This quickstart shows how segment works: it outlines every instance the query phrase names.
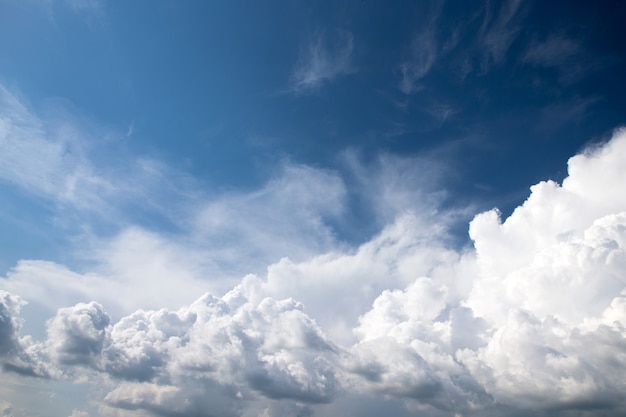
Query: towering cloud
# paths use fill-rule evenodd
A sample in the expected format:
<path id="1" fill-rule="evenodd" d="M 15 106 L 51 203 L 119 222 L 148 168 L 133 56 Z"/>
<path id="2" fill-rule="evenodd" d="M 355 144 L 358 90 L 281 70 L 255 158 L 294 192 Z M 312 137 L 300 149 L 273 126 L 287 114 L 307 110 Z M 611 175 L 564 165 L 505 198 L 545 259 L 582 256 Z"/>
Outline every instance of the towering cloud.
<path id="1" fill-rule="evenodd" d="M 353 253 L 330 253 L 298 264 L 285 259 L 269 268 L 267 277 L 248 276 L 222 298 L 205 294 L 190 305 L 176 310 L 139 310 L 114 322 L 101 305 L 91 302 L 60 309 L 48 323 L 47 339 L 39 344 L 19 335 L 21 298 L 3 291 L 0 295 L 0 352 L 7 372 L 56 377 L 79 374 L 107 382 L 108 392 L 100 398 L 102 409 L 141 410 L 163 416 L 331 415 L 346 405 L 347 398 L 366 397 L 371 401 L 400 402 L 417 415 L 511 415 L 534 412 L 580 416 L 581 410 L 601 410 L 605 415 L 616 416 L 625 413 L 626 327 L 626 194 L 622 193 L 626 174 L 626 130 L 619 130 L 608 143 L 593 147 L 569 160 L 569 175 L 561 185 L 549 180 L 533 186 L 529 198 L 503 221 L 496 209 L 475 216 L 469 228 L 475 249 L 461 253 L 446 247 L 443 235 L 423 226 L 415 215 L 407 214 Z"/>

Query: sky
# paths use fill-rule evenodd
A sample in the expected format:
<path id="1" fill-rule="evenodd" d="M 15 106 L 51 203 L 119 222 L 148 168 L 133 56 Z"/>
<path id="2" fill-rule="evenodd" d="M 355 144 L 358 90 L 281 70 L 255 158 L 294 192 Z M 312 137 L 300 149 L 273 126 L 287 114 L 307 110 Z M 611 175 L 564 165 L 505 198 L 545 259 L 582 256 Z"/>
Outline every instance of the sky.
<path id="1" fill-rule="evenodd" d="M 0 0 L 0 417 L 243 417 L 420 416 L 424 417 L 621 416 L 626 414 L 626 197 L 626 1 L 584 1 L 344 1 Z"/>

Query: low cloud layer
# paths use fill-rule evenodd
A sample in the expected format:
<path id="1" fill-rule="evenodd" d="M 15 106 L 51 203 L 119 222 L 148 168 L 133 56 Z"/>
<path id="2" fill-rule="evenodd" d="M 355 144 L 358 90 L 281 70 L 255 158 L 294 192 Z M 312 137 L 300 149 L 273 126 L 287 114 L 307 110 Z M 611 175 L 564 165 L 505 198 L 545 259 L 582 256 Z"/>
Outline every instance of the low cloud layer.
<path id="1" fill-rule="evenodd" d="M 162 416 L 224 416 L 331 415 L 346 408 L 346 398 L 368 397 L 370 401 L 399 402 L 411 415 L 515 415 L 522 413 L 577 415 L 600 411 L 611 417 L 625 414 L 626 318 L 626 199 L 622 189 L 626 175 L 626 130 L 618 130 L 608 143 L 591 147 L 568 161 L 568 176 L 561 185 L 549 180 L 532 186 L 529 198 L 504 221 L 496 209 L 476 215 L 468 228 L 474 247 L 461 252 L 446 247 L 443 233 L 427 226 L 409 212 L 353 252 L 332 252 L 297 263 L 286 258 L 269 267 L 266 277 L 251 275 L 222 297 L 206 294 L 181 309 L 139 310 L 116 321 L 95 301 L 62 308 L 47 323 L 47 338 L 40 343 L 20 334 L 22 297 L 3 291 L 0 295 L 0 350 L 5 372 L 59 379 L 80 377 L 85 381 L 102 381 L 108 390 L 98 400 L 102 415 L 132 415 L 139 410 Z"/>

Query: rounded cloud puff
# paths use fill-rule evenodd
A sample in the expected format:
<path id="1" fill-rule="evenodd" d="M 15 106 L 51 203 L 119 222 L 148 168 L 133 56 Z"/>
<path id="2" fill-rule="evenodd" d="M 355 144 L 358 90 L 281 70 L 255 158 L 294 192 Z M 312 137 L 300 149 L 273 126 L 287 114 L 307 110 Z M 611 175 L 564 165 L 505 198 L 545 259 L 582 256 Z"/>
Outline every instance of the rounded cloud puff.
<path id="1" fill-rule="evenodd" d="M 0 295 L 0 352 L 5 370 L 32 375 L 55 377 L 84 371 L 91 376 L 104 376 L 110 390 L 102 399 L 102 407 L 144 411 L 161 415 L 310 415 L 320 409 L 327 415 L 350 409 L 345 398 L 403 402 L 407 415 L 515 415 L 534 412 L 577 416 L 585 410 L 600 410 L 609 417 L 626 413 L 626 354 L 626 181 L 626 130 L 621 130 L 607 143 L 588 150 L 569 160 L 569 175 L 561 185 L 549 180 L 533 186 L 529 198 L 503 221 L 496 209 L 477 215 L 468 229 L 475 248 L 462 251 L 447 248 L 442 236 L 407 212 L 373 239 L 350 253 L 333 252 L 298 263 L 285 259 L 269 267 L 266 279 L 250 275 L 222 298 L 207 294 L 181 309 L 139 310 L 114 322 L 99 303 L 91 302 L 60 309 L 48 323 L 48 339 L 40 344 L 19 335 L 21 299 L 4 291 Z"/>

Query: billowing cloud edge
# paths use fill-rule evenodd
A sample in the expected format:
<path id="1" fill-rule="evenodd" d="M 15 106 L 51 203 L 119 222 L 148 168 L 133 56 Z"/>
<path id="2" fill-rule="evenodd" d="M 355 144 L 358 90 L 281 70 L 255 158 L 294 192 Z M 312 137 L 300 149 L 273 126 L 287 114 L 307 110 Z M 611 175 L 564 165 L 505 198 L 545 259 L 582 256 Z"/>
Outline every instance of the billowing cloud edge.
<path id="1" fill-rule="evenodd" d="M 549 180 L 532 186 L 529 198 L 503 221 L 496 209 L 477 215 L 468 228 L 476 249 L 462 253 L 447 248 L 436 240 L 421 240 L 409 214 L 351 254 L 331 253 L 298 264 L 285 260 L 270 267 L 266 277 L 248 276 L 231 291 L 220 298 L 207 294 L 183 309 L 140 310 L 114 323 L 103 307 L 94 301 L 60 309 L 47 323 L 47 339 L 39 343 L 19 335 L 21 298 L 3 291 L 0 298 L 3 370 L 24 375 L 57 378 L 86 373 L 93 378 L 105 378 L 113 387 L 101 401 L 108 407 L 130 410 L 145 410 L 161 415 L 208 414 L 206 406 L 218 407 L 220 415 L 241 415 L 260 402 L 266 405 L 266 416 L 283 401 L 306 405 L 309 411 L 349 393 L 398 399 L 432 414 L 443 413 L 476 414 L 495 407 L 503 415 L 524 409 L 556 413 L 580 410 L 602 410 L 609 415 L 623 414 L 626 328 L 626 196 L 622 193 L 626 170 L 626 131 L 620 128 L 607 143 L 591 147 L 568 161 L 568 176 L 561 185 Z M 344 306 L 347 298 L 357 307 Z"/>

